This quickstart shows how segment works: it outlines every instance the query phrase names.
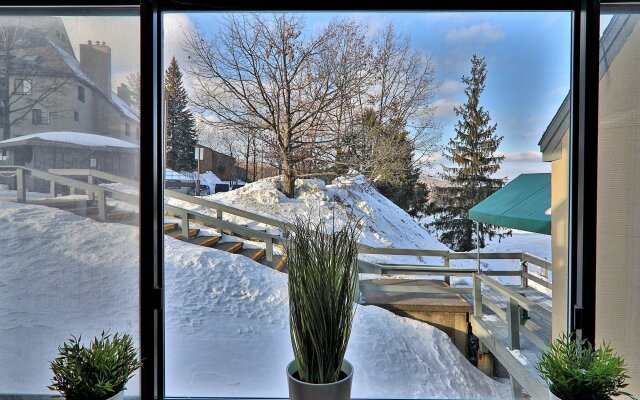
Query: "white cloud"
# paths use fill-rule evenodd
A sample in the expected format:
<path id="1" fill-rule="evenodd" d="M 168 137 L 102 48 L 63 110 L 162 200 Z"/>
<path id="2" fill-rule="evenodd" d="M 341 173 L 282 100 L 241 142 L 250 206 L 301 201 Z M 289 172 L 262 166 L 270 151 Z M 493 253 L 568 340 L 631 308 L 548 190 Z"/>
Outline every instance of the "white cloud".
<path id="1" fill-rule="evenodd" d="M 180 64 L 186 59 L 185 51 L 182 49 L 181 44 L 184 39 L 184 34 L 195 28 L 195 25 L 187 13 L 169 13 L 163 15 L 163 54 L 164 58 L 163 62 L 166 67 L 171 59 L 174 55 Z"/>
<path id="2" fill-rule="evenodd" d="M 473 24 L 470 27 L 450 30 L 446 35 L 445 39 L 447 43 L 451 44 L 470 41 L 487 43 L 494 42 L 504 39 L 504 32 L 494 24 L 489 23 Z"/>
<path id="3" fill-rule="evenodd" d="M 442 94 L 445 94 L 455 92 L 461 92 L 464 88 L 464 84 L 461 82 L 456 80 L 448 79 L 447 78 L 438 88 L 438 92 Z"/>
<path id="4" fill-rule="evenodd" d="M 440 120 L 447 120 L 453 118 L 455 115 L 454 106 L 458 106 L 460 103 L 456 101 L 449 99 L 439 99 L 433 103 L 434 109 L 434 117 Z"/>
<path id="5" fill-rule="evenodd" d="M 516 162 L 542 162 L 542 155 L 540 151 L 530 150 L 532 151 L 510 152 L 500 152 L 496 155 L 505 156 L 505 161 Z"/>

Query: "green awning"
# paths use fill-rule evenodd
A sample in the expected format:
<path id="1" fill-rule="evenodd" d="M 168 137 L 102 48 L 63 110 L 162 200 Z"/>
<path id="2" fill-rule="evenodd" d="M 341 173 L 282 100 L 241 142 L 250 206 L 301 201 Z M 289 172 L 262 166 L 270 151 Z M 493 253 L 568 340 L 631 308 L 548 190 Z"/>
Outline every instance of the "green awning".
<path id="1" fill-rule="evenodd" d="M 550 188 L 551 174 L 547 173 L 539 173 L 537 174 L 522 174 L 469 210 L 469 218 L 475 221 L 504 227 L 545 234 L 551 234 L 551 217 L 548 211 L 551 205 L 551 192 Z"/>

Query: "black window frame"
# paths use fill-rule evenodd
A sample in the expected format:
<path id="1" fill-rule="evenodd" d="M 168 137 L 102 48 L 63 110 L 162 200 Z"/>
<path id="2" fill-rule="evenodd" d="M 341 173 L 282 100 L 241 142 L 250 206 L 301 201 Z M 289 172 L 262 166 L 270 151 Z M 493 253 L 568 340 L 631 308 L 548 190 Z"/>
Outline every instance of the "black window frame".
<path id="1" fill-rule="evenodd" d="M 45 108 L 34 108 L 31 110 L 32 116 L 32 125 L 50 125 L 50 117 L 49 110 Z M 44 118 L 44 117 L 46 114 L 46 122 Z"/>
<path id="2" fill-rule="evenodd" d="M 81 85 L 77 85 L 77 100 L 84 103 L 85 101 L 85 90 L 84 86 Z"/>
<path id="3" fill-rule="evenodd" d="M 262 2 L 251 0 L 102 0 L 98 2 L 87 0 L 27 0 L 27 7 L 24 0 L 0 0 L 0 6 L 12 6 L 14 12 L 39 12 L 44 8 L 51 8 L 55 13 L 74 12 L 83 8 L 109 13 L 139 7 L 141 72 L 141 107 L 140 128 L 149 134 L 140 137 L 140 202 L 146 206 L 140 209 L 140 335 L 141 356 L 145 361 L 141 371 L 141 399 L 164 399 L 163 272 L 162 190 L 163 186 L 161 125 L 162 127 L 162 13 L 176 11 L 240 11 L 244 10 L 267 11 L 319 11 L 323 10 L 348 11 L 389 11 L 389 3 L 373 3 L 363 9 L 354 1 L 326 0 L 321 6 L 285 0 Z M 571 98 L 569 246 L 570 271 L 568 328 L 591 340 L 595 339 L 596 266 L 595 262 L 596 240 L 597 180 L 597 157 L 599 34 L 600 8 L 624 7 L 639 2 L 624 0 L 520 0 L 516 2 L 507 0 L 433 0 L 421 3 L 408 0 L 393 1 L 393 11 L 572 11 L 572 87 Z"/>
<path id="4" fill-rule="evenodd" d="M 14 79 L 14 92 L 17 94 L 23 95 L 27 94 L 31 94 L 32 90 L 32 79 L 29 79 L 18 78 Z M 29 90 L 27 91 L 24 90 L 24 83 L 26 80 L 29 84 Z"/>

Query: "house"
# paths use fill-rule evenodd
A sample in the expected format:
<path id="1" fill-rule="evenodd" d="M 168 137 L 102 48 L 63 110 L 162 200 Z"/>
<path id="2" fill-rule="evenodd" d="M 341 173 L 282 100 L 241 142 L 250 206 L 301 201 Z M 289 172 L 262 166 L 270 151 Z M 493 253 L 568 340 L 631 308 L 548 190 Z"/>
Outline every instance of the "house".
<path id="1" fill-rule="evenodd" d="M 244 180 L 245 170 L 237 165 L 236 160 L 230 156 L 216 151 L 208 147 L 201 145 L 197 145 L 198 148 L 202 148 L 203 156 L 199 163 L 199 172 L 204 173 L 208 171 L 212 172 L 222 180 L 228 181 L 232 181 L 240 178 Z"/>
<path id="2" fill-rule="evenodd" d="M 0 150 L 8 150 L 7 160 L 9 165 L 18 165 L 33 169 L 45 171 L 52 169 L 92 169 L 134 180 L 139 180 L 140 174 L 139 145 L 122 140 L 102 135 L 73 132 L 45 132 L 18 136 L 0 142 Z M 29 191 L 42 192 L 50 192 L 49 182 L 27 175 L 25 184 Z M 15 179 L 0 177 L 0 183 L 6 183 L 13 190 Z"/>
<path id="3" fill-rule="evenodd" d="M 637 330 L 640 325 L 640 246 L 640 211 L 637 206 L 637 200 L 640 195 L 640 76 L 640 14 L 621 14 L 615 15 L 602 35 L 600 45 L 600 86 L 598 133 L 598 159 L 588 161 L 598 163 L 598 184 L 597 199 L 596 298 L 596 340 L 610 342 L 615 351 L 625 356 L 631 378 L 628 391 L 636 396 L 640 395 L 640 348 L 637 344 Z M 553 333 L 555 337 L 566 328 L 568 301 L 568 263 L 569 145 L 569 126 L 570 102 L 568 96 L 554 116 L 539 143 L 544 161 L 552 163 L 551 204 L 553 267 Z"/>
<path id="4" fill-rule="evenodd" d="M 111 49 L 104 41 L 90 41 L 79 45 L 79 55 L 75 53 L 61 17 L 42 16 L 17 17 L 0 17 L 0 27 L 6 34 L 7 45 L 12 48 L 9 53 L 0 57 L 0 118 L 0 138 L 5 140 L 19 136 L 52 131 L 69 131 L 103 135 L 138 144 L 140 135 L 139 118 L 131 107 L 131 93 L 127 85 L 121 85 L 113 93 Z"/>

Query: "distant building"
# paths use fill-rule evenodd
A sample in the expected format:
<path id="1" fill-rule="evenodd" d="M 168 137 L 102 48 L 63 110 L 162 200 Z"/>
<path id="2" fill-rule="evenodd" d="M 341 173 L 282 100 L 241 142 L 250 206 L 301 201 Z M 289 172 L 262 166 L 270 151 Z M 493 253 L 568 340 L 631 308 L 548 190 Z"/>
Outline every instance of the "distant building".
<path id="1" fill-rule="evenodd" d="M 216 151 L 208 147 L 201 145 L 196 146 L 203 149 L 203 160 L 200 160 L 199 165 L 199 172 L 202 173 L 209 171 L 213 172 L 217 176 L 222 180 L 229 181 L 241 178 L 244 178 L 245 170 L 237 165 L 236 160 L 230 156 Z"/>
<path id="2" fill-rule="evenodd" d="M 103 41 L 88 42 L 79 46 L 79 57 L 75 54 L 62 19 L 58 17 L 30 17 L 0 17 L 0 28 L 19 34 L 20 39 L 12 43 L 15 48 L 9 56 L 0 56 L 0 87 L 8 87 L 9 100 L 0 98 L 0 115 L 4 116 L 6 109 L 4 103 L 10 104 L 9 118 L 11 125 L 9 131 L 0 123 L 0 139 L 7 139 L 41 132 L 60 131 L 82 132 L 108 136 L 138 144 L 140 135 L 139 118 L 130 106 L 131 92 L 124 84 L 117 88 L 117 93 L 113 93 L 111 54 L 111 48 Z"/>

